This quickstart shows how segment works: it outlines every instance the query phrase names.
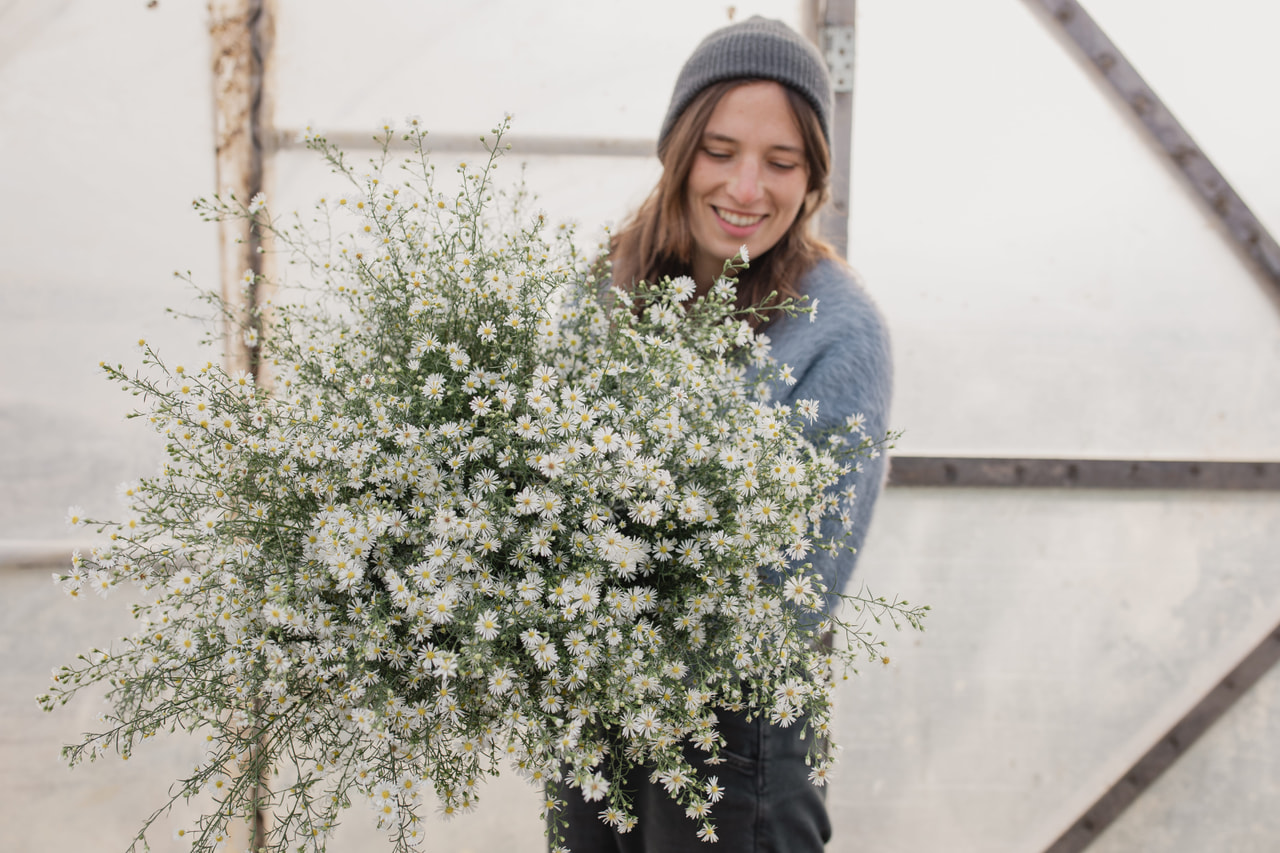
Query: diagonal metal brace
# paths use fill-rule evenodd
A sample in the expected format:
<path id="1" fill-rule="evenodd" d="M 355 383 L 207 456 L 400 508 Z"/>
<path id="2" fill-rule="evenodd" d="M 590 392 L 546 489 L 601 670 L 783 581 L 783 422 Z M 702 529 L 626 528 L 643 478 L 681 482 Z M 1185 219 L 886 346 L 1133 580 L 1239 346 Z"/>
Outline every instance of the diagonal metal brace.
<path id="1" fill-rule="evenodd" d="M 1183 754 L 1280 660 L 1280 625 L 1261 640 L 1249 654 L 1174 725 L 1165 735 L 1076 821 L 1046 849 L 1045 853 L 1079 853 L 1088 847 Z"/>
<path id="2" fill-rule="evenodd" d="M 1035 5 L 1042 6 L 1092 62 L 1171 158 L 1212 210 L 1222 221 L 1237 244 L 1257 265 L 1278 297 L 1280 294 L 1280 246 L 1164 104 L 1096 23 L 1076 0 L 1029 0 Z"/>

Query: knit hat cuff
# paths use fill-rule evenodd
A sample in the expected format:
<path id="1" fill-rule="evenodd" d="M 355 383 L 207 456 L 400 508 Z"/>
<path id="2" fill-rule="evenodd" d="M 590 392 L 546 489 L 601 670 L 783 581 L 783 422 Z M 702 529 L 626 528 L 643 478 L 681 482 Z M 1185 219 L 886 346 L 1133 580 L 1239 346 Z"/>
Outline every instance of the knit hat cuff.
<path id="1" fill-rule="evenodd" d="M 826 139 L 830 143 L 830 121 L 833 99 L 830 79 L 825 60 L 815 46 L 782 22 L 755 16 L 746 21 L 723 28 L 707 36 L 686 62 L 677 80 L 670 105 L 659 136 L 658 147 L 660 151 L 678 118 L 701 91 L 718 82 L 734 79 L 758 79 L 771 80 L 787 86 L 804 97 L 816 112 Z"/>

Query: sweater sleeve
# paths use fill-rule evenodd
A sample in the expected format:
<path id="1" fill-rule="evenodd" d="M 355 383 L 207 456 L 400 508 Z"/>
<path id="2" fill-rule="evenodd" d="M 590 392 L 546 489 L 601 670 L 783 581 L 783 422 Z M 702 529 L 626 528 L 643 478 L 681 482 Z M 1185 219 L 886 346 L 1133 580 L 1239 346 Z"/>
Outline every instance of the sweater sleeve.
<path id="1" fill-rule="evenodd" d="M 892 392 L 892 359 L 888 331 L 879 312 L 857 283 L 851 283 L 850 300 L 837 300 L 828 310 L 833 314 L 827 319 L 839 332 L 831 335 L 783 398 L 790 405 L 801 399 L 819 400 L 819 417 L 806 431 L 812 435 L 833 427 L 847 430 L 846 421 L 850 415 L 862 414 L 866 434 L 878 441 L 886 435 Z M 842 477 L 837 487 L 841 491 L 854 487 L 856 496 L 851 509 L 852 525 L 850 533 L 836 553 L 818 550 L 807 558 L 828 589 L 826 607 L 830 613 L 838 603 L 837 594 L 844 591 L 854 570 L 887 470 L 887 456 L 883 451 L 871 458 L 859 457 L 853 470 Z M 823 521 L 823 537 L 838 540 L 845 531 L 841 519 L 829 518 Z M 855 433 L 849 432 L 850 442 L 861 441 Z"/>

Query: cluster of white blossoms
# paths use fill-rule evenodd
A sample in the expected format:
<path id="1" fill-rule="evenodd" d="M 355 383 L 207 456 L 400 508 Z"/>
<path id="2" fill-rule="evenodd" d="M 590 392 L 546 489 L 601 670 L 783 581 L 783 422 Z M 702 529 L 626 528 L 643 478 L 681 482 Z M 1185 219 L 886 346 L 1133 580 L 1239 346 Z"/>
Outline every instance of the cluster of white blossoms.
<path id="1" fill-rule="evenodd" d="M 57 579 L 71 595 L 133 581 L 145 591 L 137 634 L 58 671 L 43 703 L 50 708 L 91 683 L 109 686 L 106 728 L 67 750 L 72 761 L 110 749 L 128 754 L 138 741 L 175 725 L 207 734 L 209 758 L 179 786 L 176 796 L 213 798 L 205 816 L 185 834 L 197 850 L 215 849 L 231 820 L 253 808 L 270 808 L 269 849 L 318 849 L 352 799 L 368 798 L 397 850 L 419 847 L 424 797 L 448 815 L 475 807 L 481 781 L 509 765 L 546 790 L 545 808 L 553 811 L 570 795 L 600 802 L 602 819 L 626 830 L 634 821 L 626 790 L 610 781 L 642 763 L 712 839 L 722 785 L 689 762 L 686 747 L 718 760 L 717 708 L 753 709 L 778 724 L 804 726 L 817 783 L 829 772 L 832 681 L 856 655 L 879 649 L 872 635 L 825 614 L 825 589 L 804 559 L 816 548 L 840 547 L 818 537 L 821 519 L 847 513 L 854 494 L 832 488 L 874 441 L 858 425 L 817 445 L 802 435 L 818 404 L 772 405 L 763 389 L 787 376 L 769 363 L 768 342 L 734 306 L 737 258 L 705 297 L 685 278 L 622 290 L 605 286 L 570 237 L 546 238 L 541 216 L 501 227 L 488 221 L 493 163 L 461 167 L 457 195 L 437 193 L 420 128 L 411 123 L 404 179 L 356 175 L 321 135 L 308 139 L 357 190 L 318 204 L 330 243 L 271 217 L 264 203 L 218 199 L 201 206 L 210 217 L 246 216 L 289 248 L 313 285 L 303 304 L 270 306 L 270 325 L 256 338 L 264 383 L 213 365 L 169 366 L 144 344 L 145 373 L 107 372 L 140 393 L 169 453 L 162 471 L 130 487 L 125 523 L 73 520 L 100 526 L 110 538 Z M 922 611 L 879 599 L 854 599 L 855 611 L 918 621 Z M 820 640 L 842 626 L 851 642 L 835 651 Z"/>

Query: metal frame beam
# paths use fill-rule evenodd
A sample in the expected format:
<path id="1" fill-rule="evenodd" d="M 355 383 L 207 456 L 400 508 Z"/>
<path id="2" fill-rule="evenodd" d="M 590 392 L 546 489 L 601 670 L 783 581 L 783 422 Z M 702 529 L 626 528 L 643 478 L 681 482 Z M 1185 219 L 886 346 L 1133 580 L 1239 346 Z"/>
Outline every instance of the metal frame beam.
<path id="1" fill-rule="evenodd" d="M 1229 673 L 1194 706 L 1067 830 L 1046 849 L 1045 853 L 1081 853 L 1110 825 L 1255 684 L 1280 660 L 1280 626 L 1277 626 Z"/>
<path id="2" fill-rule="evenodd" d="M 1264 280 L 1273 301 L 1280 296 L 1280 246 L 1145 81 L 1076 0 L 1029 0 L 1032 6 L 1042 8 L 1056 28 L 1079 48 L 1179 169 Z M 1087 848 L 1258 680 L 1280 660 L 1280 629 L 1279 625 L 1230 672 L 1050 846 L 1045 853 L 1079 853 Z M 1069 462 L 1070 480 L 1080 480 L 1082 471 L 1114 487 L 1163 487 L 1154 482 L 1200 483 L 1199 488 L 1240 489 L 1278 489 L 1280 463 L 1146 463 L 1145 470 L 1137 462 L 1127 472 L 1121 463 L 1091 467 Z M 1052 464 L 1036 473 L 1061 477 Z M 1026 470 L 1015 467 L 1016 480 L 1026 479 Z M 952 479 L 959 479 L 959 469 L 953 469 Z"/>
<path id="3" fill-rule="evenodd" d="M 1047 11 L 1050 19 L 1084 54 L 1148 131 L 1151 137 L 1167 154 L 1223 225 L 1236 244 L 1256 265 L 1256 270 L 1269 285 L 1271 297 L 1280 297 L 1280 246 L 1161 100 L 1077 0 L 1028 0 L 1031 4 Z"/>
<path id="4" fill-rule="evenodd" d="M 520 155 L 543 156 L 592 156 L 652 158 L 656 156 L 656 139 L 524 135 L 516 133 L 505 138 Z M 431 133 L 426 136 L 429 150 L 465 153 L 482 153 L 486 150 L 479 134 Z M 329 141 L 348 151 L 381 149 L 383 142 L 369 133 L 341 130 L 324 134 Z M 305 149 L 300 131 L 283 129 L 272 135 L 272 151 Z M 412 146 L 397 135 L 393 137 L 388 147 L 392 150 L 409 150 Z"/>
<path id="5" fill-rule="evenodd" d="M 1104 489 L 1221 490 L 1280 491 L 1280 462 L 1191 460 L 1172 461 L 1108 459 L 1063 459 L 984 457 L 940 457 L 891 455 L 888 485 L 926 487 L 1006 487 Z"/>
<path id="6" fill-rule="evenodd" d="M 1166 461 L 1108 459 L 1067 459 L 890 455 L 888 485 L 892 488 L 929 487 L 971 488 L 1008 488 L 1199 491 L 1280 491 L 1280 462 Z M 42 568 L 63 563 L 73 547 L 87 548 L 93 543 L 75 543 L 32 541 L 0 542 L 0 568 Z"/>
<path id="7" fill-rule="evenodd" d="M 819 233 L 843 259 L 847 257 L 851 188 L 851 161 L 856 0 L 825 0 L 821 12 L 818 44 L 825 56 L 831 72 L 834 94 L 833 112 L 831 118 L 831 147 L 830 200 L 819 216 Z"/>

